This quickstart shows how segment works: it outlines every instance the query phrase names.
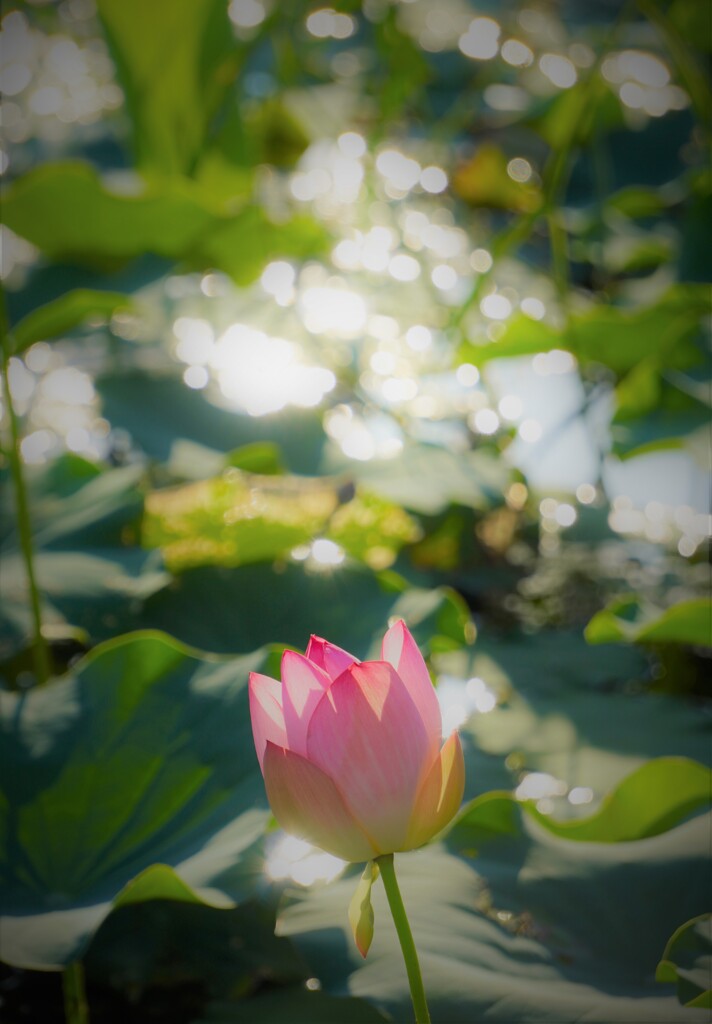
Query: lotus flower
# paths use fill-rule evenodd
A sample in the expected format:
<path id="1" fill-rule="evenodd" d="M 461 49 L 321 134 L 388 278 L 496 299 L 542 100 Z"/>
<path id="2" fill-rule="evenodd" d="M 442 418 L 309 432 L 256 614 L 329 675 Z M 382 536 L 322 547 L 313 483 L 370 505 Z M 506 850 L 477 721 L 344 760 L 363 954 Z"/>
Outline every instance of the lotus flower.
<path id="1" fill-rule="evenodd" d="M 281 682 L 257 673 L 250 675 L 249 690 L 253 736 L 269 800 L 278 823 L 287 831 L 347 861 L 356 862 L 422 846 L 451 820 L 463 799 L 464 760 L 456 731 L 442 744 L 440 707 L 421 653 L 403 621 L 396 622 L 384 635 L 381 660 L 361 662 L 339 647 L 312 635 L 305 655 L 286 650 L 281 661 Z"/>

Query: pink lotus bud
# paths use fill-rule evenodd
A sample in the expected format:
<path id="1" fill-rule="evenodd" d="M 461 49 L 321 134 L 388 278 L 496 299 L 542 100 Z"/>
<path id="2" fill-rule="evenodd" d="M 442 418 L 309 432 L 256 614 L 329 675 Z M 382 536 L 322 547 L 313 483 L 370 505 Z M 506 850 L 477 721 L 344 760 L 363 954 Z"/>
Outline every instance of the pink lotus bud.
<path id="1" fill-rule="evenodd" d="M 256 673 L 250 674 L 249 693 L 254 740 L 270 804 L 282 828 L 347 861 L 361 861 L 423 845 L 452 819 L 461 802 L 464 788 L 464 762 L 458 734 L 454 731 L 442 746 L 440 709 L 424 660 L 405 624 L 401 620 L 389 629 L 383 640 L 381 661 L 362 662 L 325 640 L 312 636 L 304 656 L 288 650 L 283 654 L 280 682 Z"/>

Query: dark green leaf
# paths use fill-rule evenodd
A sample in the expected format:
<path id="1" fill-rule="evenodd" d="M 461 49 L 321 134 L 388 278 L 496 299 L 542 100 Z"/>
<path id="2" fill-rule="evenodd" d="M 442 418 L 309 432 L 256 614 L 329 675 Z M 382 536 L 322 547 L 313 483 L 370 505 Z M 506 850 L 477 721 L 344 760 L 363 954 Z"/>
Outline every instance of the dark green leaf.
<path id="1" fill-rule="evenodd" d="M 104 403 L 104 415 L 113 425 L 129 432 L 135 444 L 153 459 L 168 460 L 181 440 L 187 439 L 225 455 L 237 447 L 257 442 L 270 442 L 278 444 L 283 454 L 286 467 L 293 472 L 309 475 L 319 472 L 325 440 L 320 416 L 312 410 L 289 410 L 267 417 L 256 418 L 220 408 L 208 401 L 204 394 L 186 387 L 179 376 L 156 376 L 135 372 L 99 377 L 96 384 Z M 211 467 L 208 476 L 220 470 Z"/>
<path id="2" fill-rule="evenodd" d="M 130 627 L 132 614 L 146 597 L 170 581 L 158 552 L 146 552 L 137 546 L 144 499 L 137 485 L 143 472 L 138 466 L 106 471 L 76 456 L 66 455 L 50 465 L 28 472 L 35 550 L 35 566 L 43 608 L 44 625 L 51 637 L 75 633 L 70 627 L 78 627 L 83 638 L 103 638 Z M 32 621 L 25 568 L 16 531 L 12 488 L 4 487 L 0 507 L 3 538 L 1 552 L 3 570 L 0 574 L 0 647 L 3 660 L 18 652 L 31 632 Z"/>
<path id="3" fill-rule="evenodd" d="M 246 686 L 248 672 L 264 666 L 263 653 L 227 662 L 201 656 L 164 635 L 143 632 L 106 643 L 84 658 L 70 673 L 50 685 L 22 695 L 2 693 L 2 857 L 0 875 L 4 921 L 0 936 L 3 960 L 20 966 L 56 968 L 76 957 L 119 893 L 119 904 L 158 898 L 194 899 L 190 887 L 197 887 L 200 897 L 224 903 L 246 891 L 241 857 L 262 833 L 267 817 L 263 787 L 250 733 Z M 151 869 L 120 892 L 146 868 Z"/>
<path id="4" fill-rule="evenodd" d="M 205 989 L 213 999 L 252 995 L 268 978 L 271 984 L 290 985 L 307 978 L 306 965 L 288 940 L 274 936 L 275 919 L 274 910 L 254 897 L 234 907 L 216 907 L 207 905 L 168 868 L 159 865 L 144 872 L 144 876 L 161 875 L 161 880 L 141 902 L 115 902 L 111 912 L 95 933 L 84 957 L 85 969 L 89 985 L 99 983 L 121 993 L 130 991 L 135 998 L 143 991 L 148 997 L 158 987 L 168 992 L 189 984 Z M 192 894 L 192 899 L 168 895 L 179 887 Z M 142 876 L 134 884 L 140 885 Z"/>
<path id="5" fill-rule="evenodd" d="M 130 298 L 120 293 L 95 291 L 88 289 L 74 289 L 56 300 L 38 308 L 26 316 L 14 327 L 12 332 L 15 352 L 21 352 L 37 341 L 50 339 L 71 331 L 86 321 L 107 320 L 116 312 L 131 309 L 132 303 Z"/>
<path id="6" fill-rule="evenodd" d="M 315 572 L 295 563 L 285 563 L 274 569 L 267 565 L 246 565 L 236 569 L 208 567 L 183 572 L 170 587 L 146 600 L 139 619 L 143 625 L 169 630 L 180 639 L 202 649 L 223 652 L 244 652 L 262 644 L 279 641 L 304 651 L 311 632 L 325 637 L 359 657 L 380 657 L 380 641 L 391 617 L 403 617 L 426 653 L 437 639 L 456 648 L 467 642 L 472 629 L 466 607 L 460 598 L 445 587 L 431 590 L 405 589 L 405 582 L 396 578 L 396 588 L 387 585 L 394 577 L 380 578 L 367 569 L 344 565 Z"/>
<path id="7" fill-rule="evenodd" d="M 292 1024 L 370 1024 L 385 1024 L 389 1019 L 364 999 L 331 995 L 326 993 L 300 988 L 291 987 L 277 990 L 266 991 L 250 999 L 237 1002 L 216 1002 L 210 1005 L 204 1015 L 194 1024 L 241 1024 L 248 1020 L 259 1021 L 263 1024 L 283 1024 L 287 1020 Z"/>

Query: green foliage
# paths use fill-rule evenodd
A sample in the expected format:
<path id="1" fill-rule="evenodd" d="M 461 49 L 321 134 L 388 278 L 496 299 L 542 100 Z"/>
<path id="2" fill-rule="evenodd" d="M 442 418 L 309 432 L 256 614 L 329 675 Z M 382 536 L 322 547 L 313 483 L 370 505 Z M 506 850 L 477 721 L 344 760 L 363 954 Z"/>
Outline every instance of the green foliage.
<path id="1" fill-rule="evenodd" d="M 425 444 L 411 444 L 405 448 L 397 460 L 367 463 L 352 470 L 367 488 L 417 513 L 432 515 L 454 504 L 459 504 L 483 511 L 501 502 L 502 493 L 511 477 L 508 467 L 492 453 L 483 451 L 456 453 Z"/>
<path id="2" fill-rule="evenodd" d="M 467 769 L 464 806 L 443 841 L 397 859 L 435 1022 L 695 1024 L 709 1009 L 710 915 L 703 915 L 709 857 L 709 726 L 702 703 L 712 624 L 698 497 L 615 502 L 650 464 L 709 468 L 708 237 L 712 189 L 705 155 L 711 95 L 703 73 L 709 17 L 695 0 L 643 0 L 604 17 L 584 5 L 563 22 L 557 6 L 500 5 L 495 53 L 466 54 L 458 7 L 342 0 L 326 10 L 313 4 L 97 0 L 96 16 L 83 4 L 11 4 L 2 25 L 12 43 L 3 215 L 9 336 L 2 382 L 3 416 L 12 392 L 19 425 L 0 455 L 0 882 L 3 1008 L 9 1019 L 58 1019 L 57 1005 L 42 1006 L 41 972 L 82 960 L 94 1020 L 400 1023 L 412 1019 L 404 972 L 381 887 L 368 870 L 347 913 L 358 872 L 326 885 L 276 880 L 271 857 L 279 842 L 252 744 L 246 686 L 251 669 L 277 676 L 285 645 L 302 651 L 314 632 L 365 658 L 379 658 L 386 625 L 403 617 L 427 659 L 449 729 L 458 722 Z M 279 412 L 250 416 L 230 396 L 229 375 L 244 373 L 249 387 L 291 386 L 293 367 L 331 374 L 322 399 L 296 391 Z M 565 379 L 542 382 L 546 402 L 576 392 L 559 425 L 527 433 L 529 394 L 558 360 L 531 359 L 558 349 L 571 354 Z M 32 565 L 55 676 L 37 687 L 28 638 L 36 624 L 27 563 Z M 590 447 L 583 489 L 555 483 L 570 440 L 584 428 Z M 26 478 L 33 555 L 17 522 L 11 468 Z M 87 402 L 75 401 L 71 374 L 79 367 L 95 385 Z M 264 356 L 276 337 L 297 360 L 286 368 Z M 244 351 L 225 331 L 239 323 L 254 329 Z M 352 928 L 368 943 L 376 925 L 366 964 L 353 944 Z M 527 411 L 510 414 L 509 390 L 519 393 Z M 35 79 L 19 88 L 25 60 Z M 621 527 L 626 507 L 640 529 Z"/>
<path id="3" fill-rule="evenodd" d="M 708 311 L 708 290 L 705 286 L 679 285 L 670 289 L 662 298 L 646 307 L 630 310 L 608 305 L 601 305 L 572 317 L 566 330 L 557 330 L 543 322 L 533 321 L 525 316 L 514 317 L 507 325 L 497 341 L 485 346 L 466 345 L 462 355 L 480 365 L 496 358 L 508 358 L 545 352 L 555 348 L 568 349 L 584 363 L 596 362 L 609 367 L 619 376 L 637 368 L 642 360 L 651 357 L 660 365 L 673 369 L 683 369 L 702 361 L 694 342 L 698 334 L 701 321 Z"/>
<path id="4" fill-rule="evenodd" d="M 149 547 L 162 547 L 168 566 L 176 570 L 209 564 L 232 566 L 273 559 L 310 540 L 314 534 L 322 531 L 336 504 L 335 490 L 318 482 L 287 481 L 283 478 L 254 478 L 232 471 L 218 479 L 154 493 L 148 496 L 142 543 Z"/>
<path id="5" fill-rule="evenodd" d="M 153 175 L 170 176 L 191 172 L 201 153 L 212 121 L 238 69 L 239 53 L 232 35 L 225 4 L 218 0 L 196 4 L 189 0 L 157 0 L 148 6 L 134 0 L 99 0 L 98 8 L 126 96 L 133 132 L 133 142 L 137 166 Z"/>
<path id="6" fill-rule="evenodd" d="M 656 972 L 656 980 L 666 983 L 673 982 L 677 984 L 678 998 L 685 1006 L 712 1009 L 712 992 L 710 988 L 710 969 L 712 965 L 712 914 L 704 914 L 692 919 L 679 927 L 671 937 L 666 946 Z"/>
<path id="7" fill-rule="evenodd" d="M 649 762 L 627 777 L 605 798 L 599 809 L 590 816 L 567 821 L 558 821 L 539 811 L 534 801 L 526 800 L 519 804 L 540 826 L 559 838 L 586 842 L 609 843 L 635 841 L 664 833 L 712 802 L 712 772 L 703 765 L 687 759 L 660 758 Z M 470 806 L 465 808 L 453 827 L 449 841 L 459 848 L 468 845 L 475 847 L 492 835 L 503 835 L 517 831 L 519 818 L 516 803 L 510 794 L 490 793 L 476 799 Z"/>
<path id="8" fill-rule="evenodd" d="M 12 185 L 3 199 L 3 222 L 54 259 L 109 268 L 145 253 L 223 270 L 239 283 L 246 284 L 259 274 L 267 260 L 275 256 L 303 256 L 320 251 L 325 242 L 325 231 L 309 217 L 300 215 L 283 224 L 273 223 L 260 206 L 248 205 L 234 213 L 224 213 L 209 192 L 186 180 L 175 178 L 159 184 L 138 184 L 138 194 L 123 194 L 106 186 L 92 168 L 80 162 L 62 162 L 37 168 Z"/>
<path id="9" fill-rule="evenodd" d="M 198 897 L 186 885 L 215 889 L 212 899 L 238 898 L 245 889 L 240 855 L 261 837 L 267 816 L 261 778 L 251 742 L 246 687 L 248 672 L 262 667 L 264 654 L 226 661 L 199 655 L 160 633 L 139 633 L 116 639 L 97 648 L 64 677 L 27 695 L 1 693 L 3 726 L 2 863 L 0 875 L 4 913 L 2 958 L 24 967 L 57 968 L 80 955 L 93 931 L 112 908 L 157 898 L 195 901 Z"/>
<path id="10" fill-rule="evenodd" d="M 296 563 L 283 563 L 275 569 L 266 564 L 247 565 L 232 569 L 211 566 L 184 571 L 171 585 L 146 600 L 140 615 L 141 625 L 167 630 L 181 640 L 202 649 L 223 652 L 246 652 L 276 639 L 303 651 L 311 633 L 327 637 L 358 657 L 379 657 L 384 624 L 392 617 L 405 619 L 417 640 L 426 651 L 441 646 L 448 648 L 463 646 L 473 635 L 467 608 L 459 595 L 444 587 L 430 590 L 406 587 L 405 581 L 392 574 L 378 574 L 357 565 L 315 571 Z"/>
<path id="11" fill-rule="evenodd" d="M 541 205 L 541 191 L 535 184 L 517 182 L 507 175 L 508 158 L 498 147 L 491 144 L 484 144 L 479 147 L 474 156 L 459 167 L 453 181 L 453 186 L 459 196 L 471 205 L 524 212 L 535 210 Z"/>
<path id="12" fill-rule="evenodd" d="M 242 474 L 234 468 L 218 479 L 155 492 L 148 496 L 143 527 L 143 544 L 148 547 L 161 547 L 168 567 L 176 571 L 208 564 L 235 566 L 287 556 L 292 548 L 309 543 L 316 534 L 337 541 L 347 554 L 381 570 L 393 562 L 400 546 L 417 537 L 417 525 L 399 506 L 369 494 L 360 494 L 341 505 L 337 487 L 326 478 L 270 477 Z"/>
<path id="13" fill-rule="evenodd" d="M 56 300 L 38 308 L 25 316 L 13 329 L 14 353 L 20 353 L 37 341 L 50 339 L 73 330 L 87 321 L 93 322 L 109 319 L 115 312 L 122 312 L 132 309 L 131 299 L 121 293 L 94 291 L 87 289 L 76 289 L 65 294 Z"/>
<path id="14" fill-rule="evenodd" d="M 178 182 L 159 186 L 140 186 L 140 195 L 125 195 L 106 188 L 98 175 L 89 165 L 77 162 L 43 165 L 12 184 L 3 200 L 3 220 L 11 229 L 29 240 L 51 258 L 90 261 L 128 259 L 147 251 L 170 258 L 180 258 L 190 251 L 196 239 L 205 234 L 215 223 L 215 214 L 197 200 L 195 190 Z"/>
<path id="15" fill-rule="evenodd" d="M 589 643 L 602 643 L 631 642 L 647 644 L 691 644 L 703 647 L 712 647 L 712 602 L 708 597 L 683 601 L 662 612 L 646 606 L 634 595 L 616 601 L 595 615 L 586 628 L 585 635 Z"/>
<path id="16" fill-rule="evenodd" d="M 667 1024 L 704 1019 L 702 1012 L 681 1007 L 670 988 L 666 992 L 653 981 L 655 967 L 670 928 L 694 906 L 705 883 L 709 821 L 702 816 L 666 834 L 617 847 L 605 844 L 577 843 L 555 837 L 531 825 L 525 814 L 505 837 L 492 833 L 474 858 L 467 849 L 454 854 L 437 845 L 397 859 L 401 886 L 419 953 L 433 1018 L 460 1024 L 485 1017 L 502 1022 L 531 1019 L 566 1024 L 584 1014 L 592 1020 Z M 350 942 L 343 911 L 353 889 L 354 879 L 349 877 L 326 890 L 297 893 L 280 914 L 279 933 L 293 939 L 314 969 L 318 969 L 325 989 L 337 992 L 347 986 L 376 1004 L 398 1022 L 411 1020 L 407 987 L 397 942 L 379 885 L 372 892 L 377 925 L 366 965 Z"/>
<path id="17" fill-rule="evenodd" d="M 143 474 L 136 466 L 108 471 L 73 455 L 66 455 L 45 470 L 41 469 L 30 477 L 30 499 L 32 503 L 36 570 L 43 596 L 43 610 L 48 629 L 56 639 L 75 635 L 78 626 L 81 639 L 104 638 L 130 626 L 130 608 L 170 581 L 159 557 L 137 547 L 143 499 L 138 485 Z M 13 519 L 13 490 L 5 486 L 0 506 L 3 570 L 0 576 L 0 648 L 4 660 L 22 648 L 30 623 L 30 602 L 17 529 Z"/>

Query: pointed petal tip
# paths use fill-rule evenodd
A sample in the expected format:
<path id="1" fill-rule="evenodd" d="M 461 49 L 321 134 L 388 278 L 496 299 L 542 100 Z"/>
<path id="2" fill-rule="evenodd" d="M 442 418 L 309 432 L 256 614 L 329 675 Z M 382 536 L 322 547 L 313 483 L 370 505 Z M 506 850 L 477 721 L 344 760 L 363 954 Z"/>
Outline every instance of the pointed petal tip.
<path id="1" fill-rule="evenodd" d="M 265 744 L 265 757 L 268 750 L 278 753 L 285 754 L 288 748 L 284 747 L 279 744 L 272 741 L 268 739 Z"/>
<path id="2" fill-rule="evenodd" d="M 435 762 L 423 782 L 412 813 L 406 849 L 412 849 L 423 845 L 443 830 L 454 818 L 461 806 L 465 785 L 465 768 L 463 752 L 458 731 L 453 730 L 443 745 Z"/>
<path id="3" fill-rule="evenodd" d="M 280 661 L 281 678 L 284 679 L 284 667 L 286 663 L 288 665 L 295 655 L 299 657 L 305 657 L 297 654 L 299 653 L 289 648 L 286 648 L 282 653 Z"/>

